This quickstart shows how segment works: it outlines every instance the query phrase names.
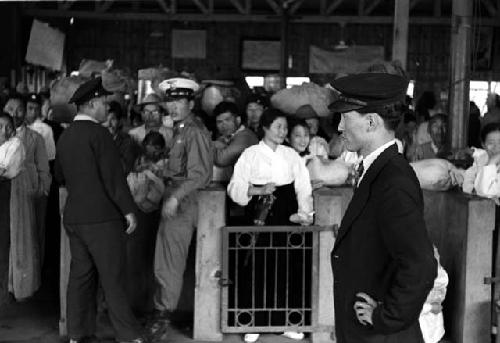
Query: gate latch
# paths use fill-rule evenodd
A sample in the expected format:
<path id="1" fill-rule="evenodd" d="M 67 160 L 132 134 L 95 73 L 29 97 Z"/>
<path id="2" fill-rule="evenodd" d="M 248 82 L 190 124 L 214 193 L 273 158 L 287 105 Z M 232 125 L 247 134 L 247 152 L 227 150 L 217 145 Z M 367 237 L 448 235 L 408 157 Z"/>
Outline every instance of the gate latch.
<path id="1" fill-rule="evenodd" d="M 214 277 L 219 279 L 218 282 L 219 286 L 224 287 L 226 287 L 233 284 L 233 283 L 230 279 L 224 278 L 222 276 L 222 272 L 219 270 L 217 270 L 214 275 Z"/>

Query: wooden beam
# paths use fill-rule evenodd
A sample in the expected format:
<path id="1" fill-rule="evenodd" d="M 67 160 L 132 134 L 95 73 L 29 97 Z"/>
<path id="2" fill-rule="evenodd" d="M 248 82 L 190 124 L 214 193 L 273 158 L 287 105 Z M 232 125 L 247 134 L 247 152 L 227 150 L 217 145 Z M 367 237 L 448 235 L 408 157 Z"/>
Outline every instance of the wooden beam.
<path id="1" fill-rule="evenodd" d="M 170 0 L 170 6 L 171 12 L 172 14 L 176 14 L 177 12 L 177 0 Z"/>
<path id="2" fill-rule="evenodd" d="M 416 7 L 416 5 L 421 1 L 419 0 L 411 0 L 410 3 L 410 11 Z"/>
<path id="3" fill-rule="evenodd" d="M 364 14 L 365 0 L 358 0 L 358 15 L 363 16 Z"/>
<path id="4" fill-rule="evenodd" d="M 247 15 L 251 14 L 252 10 L 252 0 L 245 0 L 245 4 L 246 12 Z"/>
<path id="5" fill-rule="evenodd" d="M 473 9 L 472 2 L 468 0 L 453 0 L 452 7 L 451 49 L 450 54 L 451 76 L 449 102 L 449 110 L 450 116 L 449 121 L 451 150 L 466 148 L 468 133 L 469 101 L 470 62 L 472 21 Z"/>
<path id="6" fill-rule="evenodd" d="M 166 4 L 165 0 L 157 0 L 157 2 L 160 6 L 164 13 L 169 14 L 171 13 L 171 8 Z"/>
<path id="7" fill-rule="evenodd" d="M 96 0 L 95 5 L 96 11 L 102 13 L 107 11 L 112 5 L 114 1 L 115 0 Z"/>
<path id="8" fill-rule="evenodd" d="M 200 10 L 203 14 L 209 14 L 209 10 L 202 1 L 203 0 L 192 0 Z"/>
<path id="9" fill-rule="evenodd" d="M 442 0 L 434 0 L 434 7 L 433 11 L 434 17 L 441 17 L 442 11 Z"/>
<path id="10" fill-rule="evenodd" d="M 497 14 L 498 9 L 496 7 L 493 1 L 491 0 L 481 0 L 481 2 L 487 10 L 489 14 L 491 17 L 495 17 Z"/>
<path id="11" fill-rule="evenodd" d="M 140 13 L 132 12 L 110 13 L 99 13 L 92 11 L 61 11 L 56 9 L 50 10 L 28 8 L 22 10 L 22 14 L 26 16 L 35 17 L 72 18 L 110 20 L 133 20 L 166 21 L 182 21 L 205 22 L 209 21 L 232 22 L 242 23 L 249 22 L 280 22 L 280 16 L 274 15 L 261 15 L 219 14 L 215 13 L 211 15 L 178 13 L 166 15 L 162 13 Z M 384 24 L 391 25 L 394 21 L 394 16 L 335 16 L 303 15 L 290 18 L 290 22 L 296 23 L 319 24 L 338 24 L 342 23 L 353 24 Z M 417 25 L 448 26 L 451 24 L 451 19 L 442 17 L 438 18 L 432 16 L 430 17 L 410 17 L 410 25 Z M 474 20 L 473 25 L 478 25 L 494 27 L 500 27 L 500 21 L 495 18 L 482 18 Z"/>
<path id="12" fill-rule="evenodd" d="M 69 10 L 76 0 L 59 0 L 58 3 L 58 9 L 61 10 L 65 11 Z"/>
<path id="13" fill-rule="evenodd" d="M 214 12 L 214 0 L 208 0 L 208 10 L 209 14 L 213 14 Z"/>
<path id="14" fill-rule="evenodd" d="M 302 5 L 305 1 L 306 0 L 296 0 L 291 7 L 289 13 L 291 14 L 289 15 L 294 15 L 297 11 Z"/>
<path id="15" fill-rule="evenodd" d="M 342 0 L 335 0 L 327 7 L 326 11 L 326 15 L 330 15 L 335 9 L 339 7 L 339 5 L 344 1 Z"/>
<path id="16" fill-rule="evenodd" d="M 266 0 L 266 1 L 273 10 L 277 15 L 281 15 L 283 11 L 283 10 L 280 5 L 277 4 L 275 0 Z"/>
<path id="17" fill-rule="evenodd" d="M 244 14 L 246 14 L 246 10 L 244 5 L 241 2 L 240 4 L 240 0 L 230 0 L 230 3 L 237 9 L 239 13 Z"/>
<path id="18" fill-rule="evenodd" d="M 410 0 L 394 0 L 395 5 L 394 16 L 393 36 L 392 59 L 394 61 L 399 61 L 401 64 L 404 70 L 406 70 L 408 45 L 409 20 L 410 4 Z"/>
<path id="19" fill-rule="evenodd" d="M 380 4 L 382 0 L 373 0 L 371 4 L 365 8 L 364 13 L 364 15 L 370 15 L 376 7 Z"/>

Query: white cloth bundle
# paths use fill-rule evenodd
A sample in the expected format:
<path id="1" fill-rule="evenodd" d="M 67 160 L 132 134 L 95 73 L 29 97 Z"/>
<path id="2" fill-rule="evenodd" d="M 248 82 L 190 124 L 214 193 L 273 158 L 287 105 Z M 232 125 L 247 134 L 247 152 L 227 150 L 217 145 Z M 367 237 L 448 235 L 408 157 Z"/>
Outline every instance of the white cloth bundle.
<path id="1" fill-rule="evenodd" d="M 328 107 L 335 99 L 336 96 L 333 90 L 321 87 L 313 83 L 305 83 L 300 86 L 294 86 L 290 88 L 280 90 L 271 97 L 272 106 L 288 114 L 295 114 L 298 108 L 303 105 L 311 105 L 318 115 L 324 117 L 331 115 Z"/>
<path id="2" fill-rule="evenodd" d="M 349 175 L 349 165 L 343 161 L 339 159 L 335 160 L 331 160 L 325 159 L 315 156 L 313 156 L 310 160 L 307 165 L 308 170 L 312 181 L 321 181 L 327 185 L 341 185 L 345 184 L 347 179 Z"/>

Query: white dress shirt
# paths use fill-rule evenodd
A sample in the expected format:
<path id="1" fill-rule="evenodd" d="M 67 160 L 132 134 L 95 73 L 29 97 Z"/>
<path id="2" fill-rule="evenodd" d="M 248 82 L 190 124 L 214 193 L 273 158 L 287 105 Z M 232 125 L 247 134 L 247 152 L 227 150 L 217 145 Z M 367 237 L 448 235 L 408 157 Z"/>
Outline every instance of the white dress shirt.
<path id="1" fill-rule="evenodd" d="M 310 214 L 313 209 L 312 189 L 309 174 L 304 161 L 294 149 L 283 145 L 278 145 L 274 152 L 265 142 L 261 141 L 258 145 L 251 146 L 244 151 L 236 163 L 232 177 L 228 187 L 228 193 L 232 200 L 242 206 L 246 206 L 252 198 L 248 194 L 249 185 L 263 185 L 269 183 L 274 183 L 278 186 L 289 184 L 293 182 L 297 198 L 299 213 Z"/>
<path id="2" fill-rule="evenodd" d="M 41 135 L 44 140 L 45 146 L 47 152 L 48 160 L 54 160 L 56 152 L 55 142 L 52 129 L 49 125 L 45 123 L 38 117 L 32 124 L 28 125 L 29 128 L 37 132 Z"/>
<path id="3" fill-rule="evenodd" d="M 377 158 L 382 153 L 388 148 L 394 144 L 396 144 L 396 140 L 394 139 L 390 141 L 381 146 L 369 154 L 365 157 L 364 157 L 362 161 L 364 170 L 358 181 L 358 186 L 370 167 Z"/>

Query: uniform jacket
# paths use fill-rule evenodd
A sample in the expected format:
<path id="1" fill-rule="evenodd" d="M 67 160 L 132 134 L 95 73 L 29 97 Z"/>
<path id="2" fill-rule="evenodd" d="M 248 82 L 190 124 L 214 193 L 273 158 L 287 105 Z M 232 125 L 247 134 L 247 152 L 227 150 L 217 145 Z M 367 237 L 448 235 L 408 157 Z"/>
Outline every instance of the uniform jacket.
<path id="1" fill-rule="evenodd" d="M 398 153 L 396 145 L 392 145 L 380 154 L 367 171 L 356 190 L 343 218 L 331 256 L 334 278 L 334 290 L 336 334 L 339 343 L 387 342 L 402 343 L 423 342 L 418 320 L 423 305 L 430 290 L 437 272 L 437 266 L 423 217 L 423 196 L 416 176 L 406 160 Z M 373 313 L 373 327 L 362 326 L 356 318 L 353 306 L 358 292 L 366 293 L 380 303 Z"/>
<path id="2" fill-rule="evenodd" d="M 206 186 L 211 181 L 213 166 L 213 149 L 210 134 L 200 119 L 191 114 L 184 120 L 176 124 L 174 128 L 174 135 L 170 145 L 168 161 L 163 176 L 169 180 L 168 192 L 167 196 L 173 196 L 180 202 L 185 198 L 192 195 L 196 195 L 197 190 Z"/>
<path id="3" fill-rule="evenodd" d="M 89 120 L 79 120 L 73 122 L 69 128 L 65 130 L 58 141 L 55 168 L 56 178 L 61 184 L 65 184 L 68 191 L 68 196 L 64 214 L 64 224 L 94 224 L 118 220 L 123 220 L 123 216 L 136 210 L 135 204 L 129 190 L 120 159 L 120 154 L 108 130 L 97 123 Z"/>

